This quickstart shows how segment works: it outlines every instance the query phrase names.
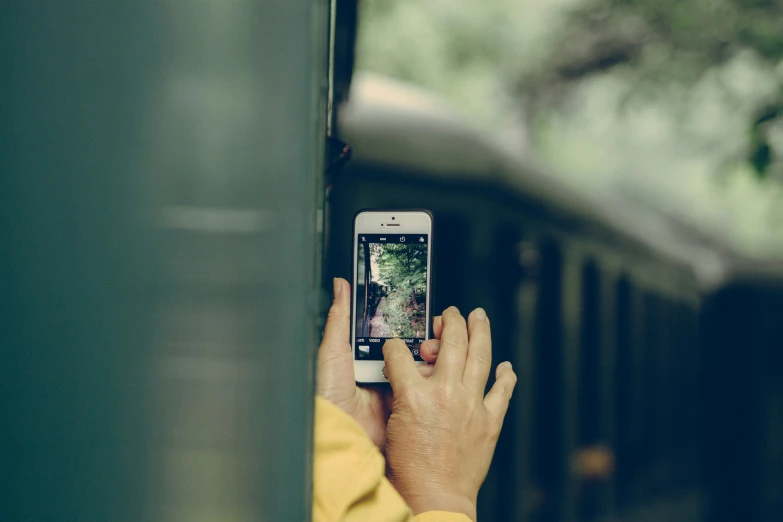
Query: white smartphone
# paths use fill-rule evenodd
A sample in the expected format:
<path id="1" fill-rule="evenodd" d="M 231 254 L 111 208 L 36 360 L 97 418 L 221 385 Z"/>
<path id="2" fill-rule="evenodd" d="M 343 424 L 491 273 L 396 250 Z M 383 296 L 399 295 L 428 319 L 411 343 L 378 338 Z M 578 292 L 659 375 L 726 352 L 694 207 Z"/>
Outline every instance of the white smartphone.
<path id="1" fill-rule="evenodd" d="M 411 351 L 417 364 L 425 364 L 419 354 L 421 343 L 430 337 L 431 251 L 433 222 L 431 212 L 424 210 L 366 210 L 357 213 L 354 220 L 353 273 L 352 341 L 356 381 L 362 383 L 387 383 L 382 347 L 389 338 L 402 338 Z"/>

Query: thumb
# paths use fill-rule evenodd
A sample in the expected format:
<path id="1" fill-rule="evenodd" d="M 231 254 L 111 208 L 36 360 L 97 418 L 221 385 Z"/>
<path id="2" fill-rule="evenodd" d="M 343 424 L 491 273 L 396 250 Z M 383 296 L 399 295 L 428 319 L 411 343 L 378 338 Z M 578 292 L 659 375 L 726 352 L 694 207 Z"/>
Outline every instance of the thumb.
<path id="1" fill-rule="evenodd" d="M 327 359 L 350 352 L 350 285 L 345 279 L 334 278 L 334 301 L 329 311 L 319 352 L 320 356 Z"/>
<path id="2" fill-rule="evenodd" d="M 412 354 L 410 350 L 401 339 L 390 339 L 383 345 L 383 353 L 388 377 L 393 390 L 401 389 L 419 379 L 423 378 L 419 373 Z"/>

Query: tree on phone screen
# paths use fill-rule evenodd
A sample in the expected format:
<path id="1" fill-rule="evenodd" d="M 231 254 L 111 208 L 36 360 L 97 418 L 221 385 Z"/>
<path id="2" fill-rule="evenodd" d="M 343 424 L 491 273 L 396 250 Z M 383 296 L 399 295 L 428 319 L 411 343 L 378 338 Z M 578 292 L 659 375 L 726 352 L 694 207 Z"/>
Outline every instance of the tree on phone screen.
<path id="1" fill-rule="evenodd" d="M 371 250 L 372 264 L 376 265 L 377 271 L 373 273 L 373 280 L 384 287 L 383 294 L 377 305 L 375 316 L 380 316 L 383 321 L 377 324 L 386 331 L 384 336 L 412 338 L 424 336 L 426 330 L 425 319 L 427 252 L 427 244 L 373 244 Z"/>

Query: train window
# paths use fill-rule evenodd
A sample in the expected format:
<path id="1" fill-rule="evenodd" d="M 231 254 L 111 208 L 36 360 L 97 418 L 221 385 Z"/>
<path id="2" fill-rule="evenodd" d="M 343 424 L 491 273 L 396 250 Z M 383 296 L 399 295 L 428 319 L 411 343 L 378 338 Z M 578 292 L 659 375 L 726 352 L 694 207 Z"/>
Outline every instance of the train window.
<path id="1" fill-rule="evenodd" d="M 662 456 L 661 452 L 662 406 L 660 399 L 665 370 L 663 362 L 666 342 L 666 326 L 665 303 L 660 295 L 649 293 L 645 295 L 644 317 L 644 338 L 642 360 L 641 389 L 643 410 L 641 428 L 640 478 L 642 482 L 641 490 L 646 498 L 657 495 L 655 479 L 659 474 Z"/>
<path id="2" fill-rule="evenodd" d="M 673 391 L 676 384 L 677 367 L 679 362 L 674 355 L 673 344 L 675 340 L 675 304 L 668 297 L 659 299 L 660 340 L 657 358 L 658 363 L 656 383 L 658 383 L 657 394 L 654 399 L 656 403 L 656 430 L 659 452 L 657 466 L 661 467 L 663 471 L 662 477 L 672 477 L 674 473 L 674 460 L 672 454 L 672 403 Z M 669 479 L 656 485 L 662 491 L 667 492 L 676 487 Z"/>
<path id="3" fill-rule="evenodd" d="M 533 331 L 534 309 L 527 301 L 518 297 L 526 283 L 519 254 L 513 246 L 520 244 L 522 235 L 517 223 L 503 222 L 494 227 L 492 249 L 484 253 L 483 269 L 479 269 L 488 282 L 477 305 L 485 306 L 492 323 L 493 361 L 510 360 L 519 376 L 519 383 L 505 419 L 503 428 L 487 478 L 479 493 L 478 506 L 478 519 L 497 520 L 511 520 L 528 505 L 530 456 L 529 447 L 531 421 L 527 406 L 530 400 L 530 393 L 524 386 L 531 378 L 525 379 L 525 373 L 533 371 L 530 359 Z M 527 289 L 527 294 L 535 298 L 534 289 Z M 492 384 L 492 375 L 488 386 Z"/>
<path id="4" fill-rule="evenodd" d="M 492 297 L 495 305 L 491 318 L 493 325 L 493 359 L 498 360 L 510 360 L 514 366 L 517 366 L 516 340 L 523 336 L 530 336 L 533 332 L 522 332 L 519 325 L 515 291 L 526 277 L 526 269 L 520 259 L 522 255 L 518 251 L 521 247 L 516 249 L 508 247 L 520 244 L 521 232 L 514 224 L 505 223 L 496 227 L 494 234 L 494 241 L 493 252 L 488 256 L 492 258 L 491 265 L 491 273 L 487 277 L 492 283 L 493 293 Z"/>
<path id="5" fill-rule="evenodd" d="M 631 285 L 627 277 L 623 276 L 618 281 L 616 291 L 616 351 L 614 405 L 615 410 L 614 431 L 616 461 L 615 480 L 616 501 L 619 506 L 624 506 L 629 503 L 631 493 L 630 488 L 631 468 L 629 464 L 632 458 L 631 454 L 629 430 L 632 406 L 632 360 Z"/>
<path id="6" fill-rule="evenodd" d="M 602 405 L 600 396 L 601 348 L 600 330 L 601 320 L 601 304 L 599 270 L 595 263 L 591 261 L 584 265 L 582 273 L 581 320 L 580 329 L 581 335 L 580 344 L 578 386 L 578 417 L 577 446 L 584 448 L 597 445 L 601 438 Z M 581 483 L 578 508 L 580 520 L 592 520 L 601 513 L 600 485 L 593 481 L 586 480 Z"/>
<path id="7" fill-rule="evenodd" d="M 656 420 L 656 409 L 655 390 L 657 386 L 657 359 L 661 335 L 658 311 L 658 300 L 656 294 L 646 293 L 644 299 L 643 326 L 644 335 L 642 349 L 641 382 L 641 404 L 642 408 L 641 423 L 641 442 L 639 458 L 639 478 L 642 482 L 641 492 L 644 497 L 648 497 L 650 493 L 650 469 L 657 456 L 657 451 L 655 442 Z"/>
<path id="8" fill-rule="evenodd" d="M 648 336 L 647 320 L 648 294 L 643 290 L 635 286 L 630 286 L 628 316 L 630 341 L 628 346 L 627 369 L 626 375 L 627 395 L 624 414 L 624 449 L 623 453 L 625 482 L 621 484 L 620 496 L 625 495 L 624 502 L 629 506 L 643 500 L 642 495 L 646 488 L 641 479 L 644 475 L 645 457 L 645 435 L 644 428 L 645 406 L 644 402 L 645 354 Z"/>
<path id="9" fill-rule="evenodd" d="M 436 315 L 440 314 L 447 306 L 455 306 L 464 314 L 469 314 L 470 298 L 466 293 L 465 281 L 469 281 L 470 248 L 472 231 L 469 220 L 462 216 L 451 214 L 438 214 L 433 247 L 433 303 L 432 308 Z"/>
<path id="10" fill-rule="evenodd" d="M 600 354 L 600 330 L 599 326 L 601 322 L 599 272 L 595 263 L 591 261 L 585 264 L 582 274 L 581 339 L 581 352 L 579 358 L 579 426 L 578 443 L 581 447 L 597 444 L 601 435 L 600 430 L 601 409 L 599 381 L 601 365 Z"/>
<path id="11" fill-rule="evenodd" d="M 676 303 L 674 321 L 672 372 L 671 379 L 673 383 L 668 401 L 672 413 L 670 433 L 672 448 L 672 457 L 677 467 L 676 476 L 680 488 L 687 488 L 690 484 L 688 470 L 696 466 L 692 456 L 698 450 L 694 445 L 697 426 L 694 421 L 697 417 L 696 388 L 696 361 L 694 357 L 696 352 L 695 340 L 689 323 L 693 317 L 692 311 L 685 303 Z"/>
<path id="12" fill-rule="evenodd" d="M 536 313 L 535 354 L 534 425 L 533 477 L 539 500 L 536 520 L 560 520 L 564 482 L 565 457 L 563 449 L 564 425 L 563 419 L 564 359 L 562 337 L 562 279 L 563 265 L 562 254 L 556 243 L 548 241 L 541 246 L 541 265 L 539 295 Z"/>

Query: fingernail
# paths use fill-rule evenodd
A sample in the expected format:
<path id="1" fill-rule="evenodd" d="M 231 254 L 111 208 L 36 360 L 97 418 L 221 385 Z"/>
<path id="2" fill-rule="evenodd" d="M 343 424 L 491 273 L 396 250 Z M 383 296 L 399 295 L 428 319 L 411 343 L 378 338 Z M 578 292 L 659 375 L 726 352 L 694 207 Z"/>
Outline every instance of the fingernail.
<path id="1" fill-rule="evenodd" d="M 334 278 L 333 281 L 333 287 L 334 297 L 335 299 L 339 297 L 340 293 L 341 293 L 342 287 L 338 278 Z"/>
<path id="2" fill-rule="evenodd" d="M 439 342 L 435 342 L 430 340 L 431 341 L 427 341 L 430 351 L 431 355 L 437 355 L 439 352 L 440 347 L 440 343 Z"/>
<path id="3" fill-rule="evenodd" d="M 513 365 L 509 362 L 507 361 L 502 363 L 501 362 L 500 366 L 508 367 L 509 369 L 513 369 L 512 366 Z"/>
<path id="4" fill-rule="evenodd" d="M 481 308 L 476 308 L 473 313 L 475 318 L 477 319 L 486 321 L 487 320 L 487 316 L 485 311 Z"/>

